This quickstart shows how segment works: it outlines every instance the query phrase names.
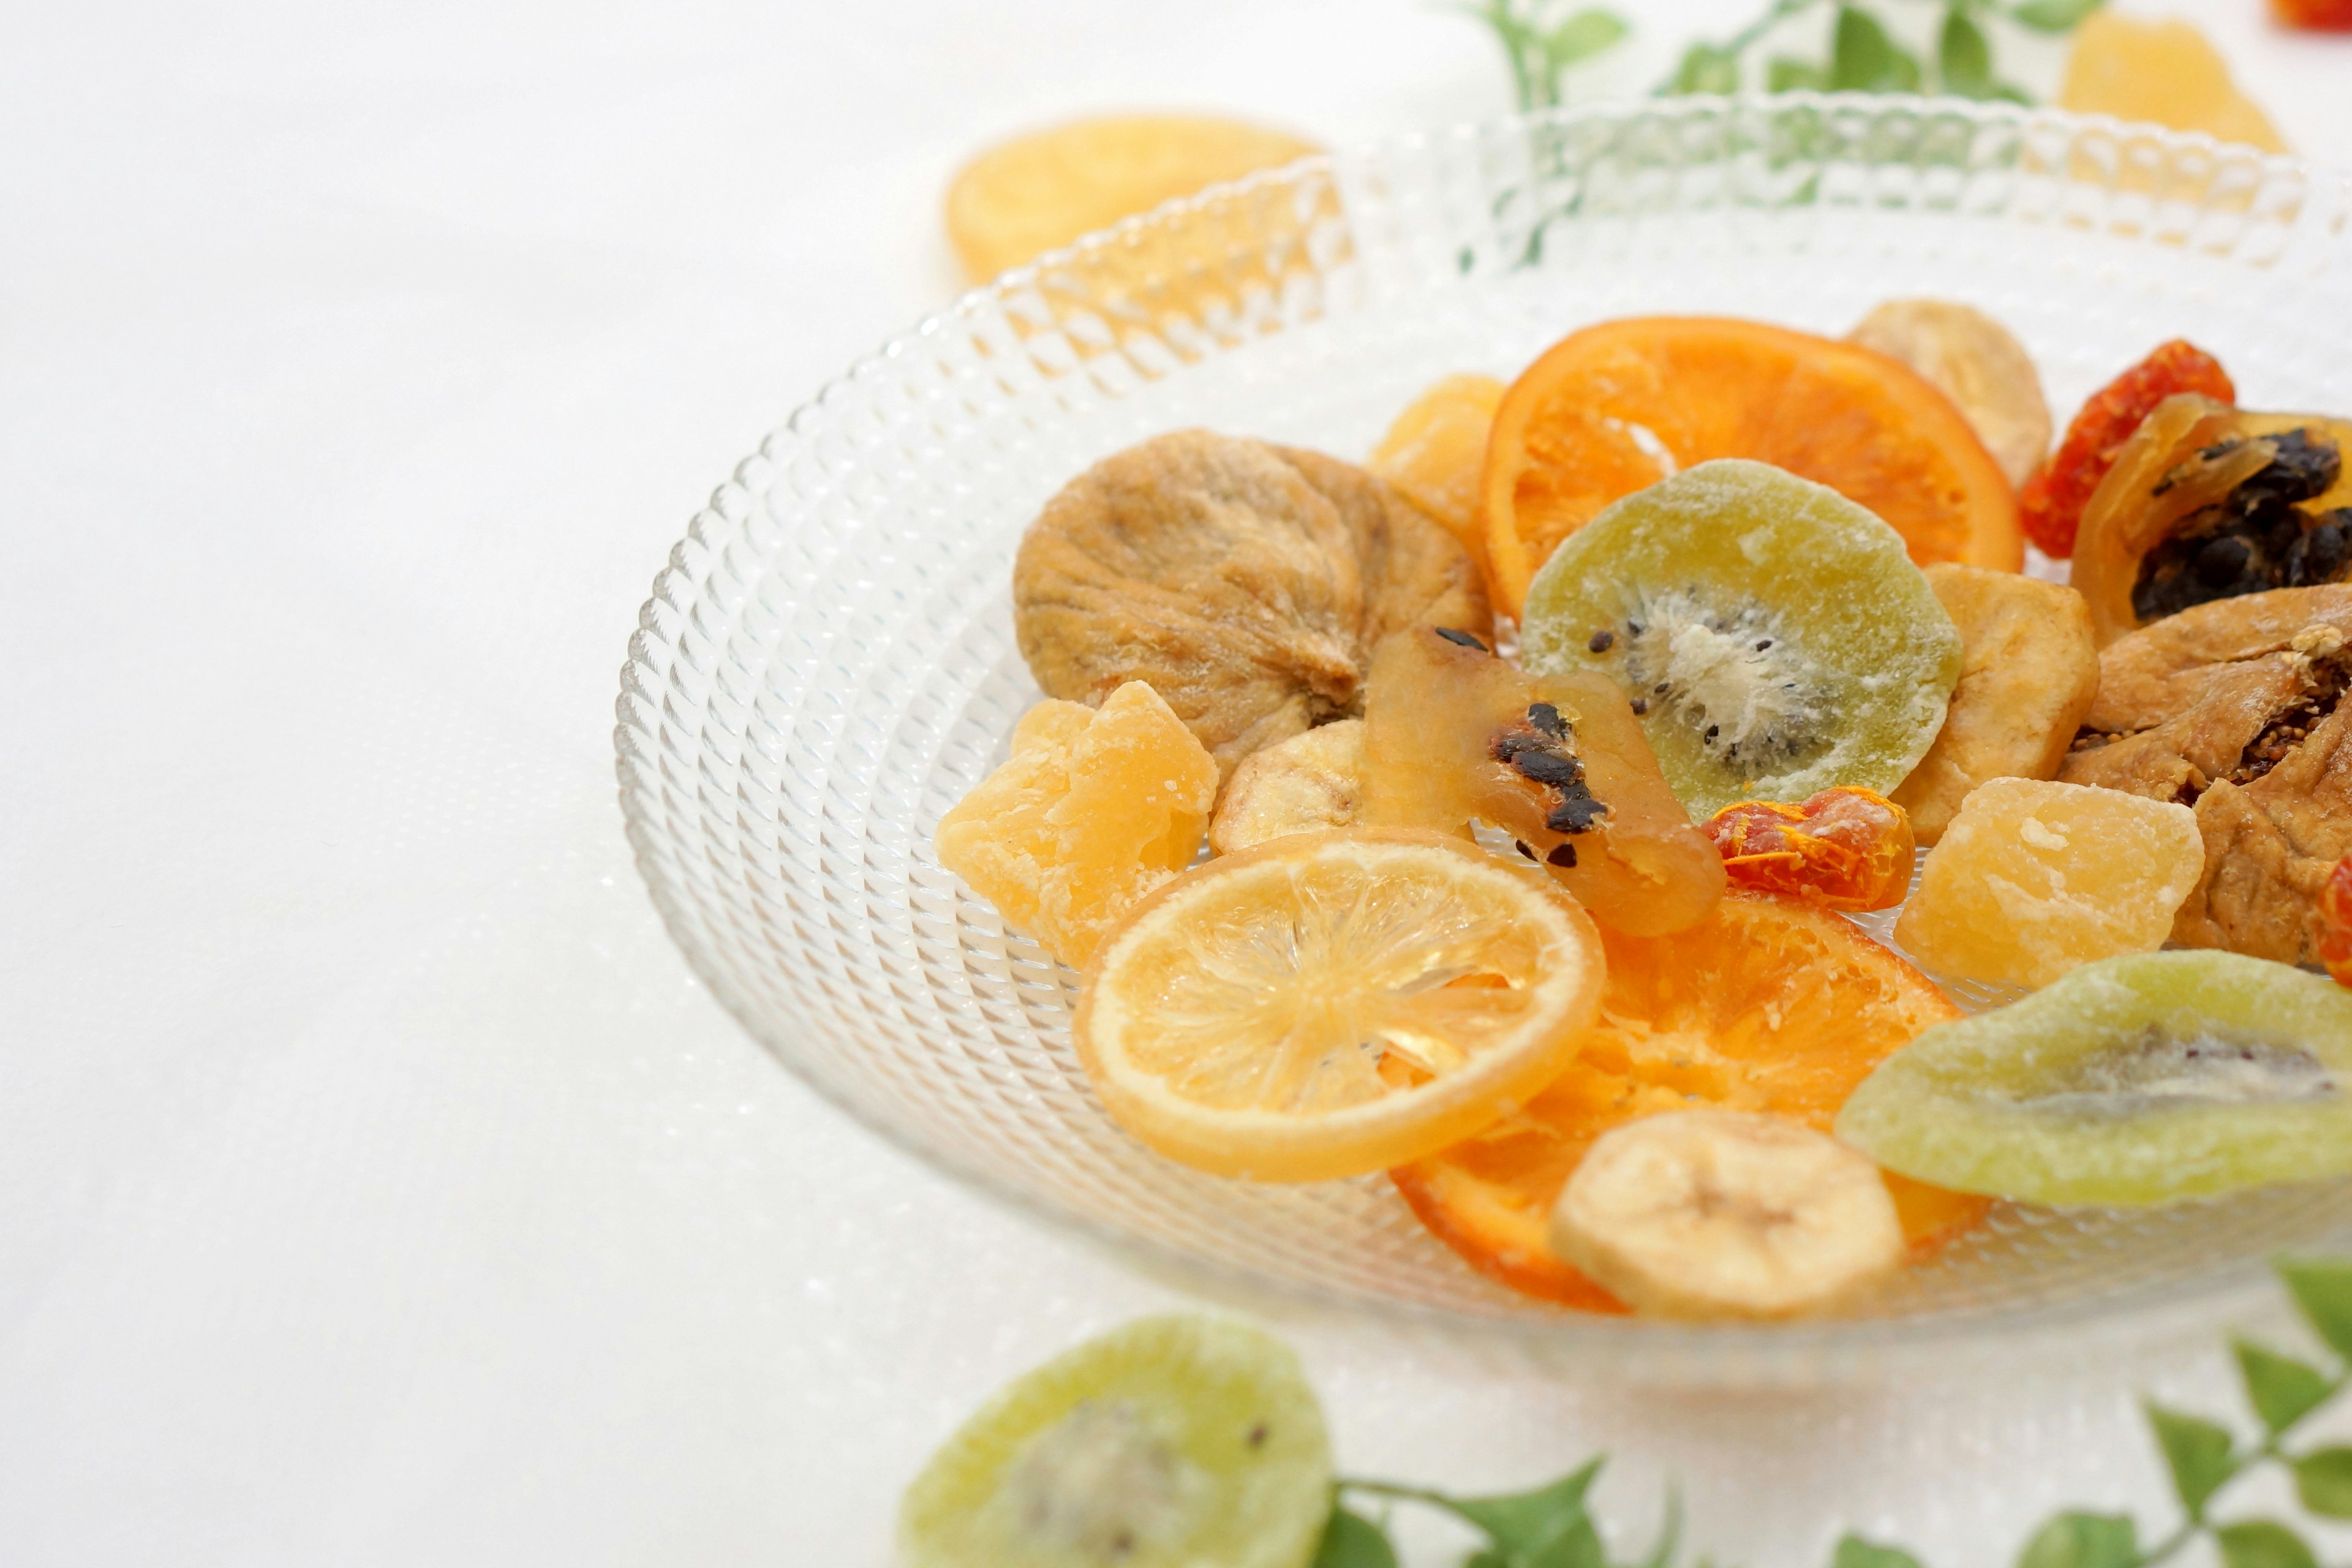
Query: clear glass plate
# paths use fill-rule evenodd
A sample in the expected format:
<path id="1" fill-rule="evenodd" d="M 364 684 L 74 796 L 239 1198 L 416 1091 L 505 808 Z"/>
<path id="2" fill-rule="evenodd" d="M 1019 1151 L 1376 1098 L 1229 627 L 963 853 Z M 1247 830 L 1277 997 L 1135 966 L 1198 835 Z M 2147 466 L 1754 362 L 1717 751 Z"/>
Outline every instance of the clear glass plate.
<path id="1" fill-rule="evenodd" d="M 2008 107 L 1908 99 L 1686 100 L 1459 129 L 1297 164 L 1159 210 L 980 289 L 850 371 L 765 441 L 693 521 L 640 616 L 617 704 L 620 794 L 640 870 L 692 967 L 761 1043 L 823 1095 L 895 1142 L 1004 1200 L 1179 1269 L 1202 1289 L 1245 1287 L 1343 1306 L 1580 1373 L 1694 1382 L 1799 1382 L 1972 1350 L 2054 1343 L 2210 1317 L 2247 1287 L 2265 1253 L 2347 1237 L 2352 1188 L 2333 1184 L 2137 1215 L 2011 1210 L 1849 1317 L 1780 1327 L 1698 1327 L 1575 1316 L 1486 1283 L 1420 1228 L 1383 1178 L 1283 1188 L 1214 1179 L 1149 1154 L 1106 1119 L 1067 1040 L 1075 980 L 939 867 L 929 843 L 940 816 L 1004 756 L 1013 721 L 1039 694 L 1014 647 L 1007 586 L 1016 541 L 1045 499 L 1093 460 L 1150 434 L 1193 424 L 1360 457 L 1414 391 L 1445 372 L 1513 373 L 1575 326 L 1637 311 L 1738 314 L 1838 334 L 1882 298 L 1938 295 L 1988 309 L 2026 342 L 2061 412 L 2163 339 L 2186 334 L 2222 358 L 2252 406 L 2351 411 L 2352 192 L 2343 177 L 2196 137 Z"/>

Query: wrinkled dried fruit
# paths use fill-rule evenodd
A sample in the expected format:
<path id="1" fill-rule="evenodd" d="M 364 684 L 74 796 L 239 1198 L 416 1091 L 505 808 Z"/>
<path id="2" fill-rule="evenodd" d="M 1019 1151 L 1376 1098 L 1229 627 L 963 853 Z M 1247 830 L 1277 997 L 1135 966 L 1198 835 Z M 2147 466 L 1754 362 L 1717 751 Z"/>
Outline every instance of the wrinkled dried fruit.
<path id="1" fill-rule="evenodd" d="M 1918 888 L 1895 927 L 1895 940 L 1930 972 L 1998 984 L 2042 986 L 2085 962 L 2158 948 L 2171 931 L 2175 911 L 2196 884 L 2205 858 L 2194 814 L 2184 808 L 2116 791 L 2049 782 L 2001 778 L 1973 792 L 1928 859 Z"/>
<path id="2" fill-rule="evenodd" d="M 1345 720 L 1320 726 L 1252 754 L 1236 768 L 1218 806 L 1208 835 L 1213 852 L 1225 856 L 1286 834 L 1348 826 L 1357 818 L 1360 803 L 1365 723 L 1359 720 Z"/>
<path id="3" fill-rule="evenodd" d="M 1788 895 L 1833 910 L 1855 911 L 1893 908 L 1907 894 L 1916 855 L 1914 835 L 1906 813 L 1890 800 L 1864 789 L 1838 787 L 1818 793 L 1799 805 L 1759 801 L 1740 803 L 1716 814 L 1703 827 L 1723 856 L 1731 884 L 1748 889 Z"/>
<path id="4" fill-rule="evenodd" d="M 2186 396 L 2166 401 L 2135 433 L 2084 510 L 2072 580 L 2084 594 L 2103 644 L 2139 626 L 2205 603 L 2285 587 L 2311 586 L 2338 580 L 2352 571 L 2352 475 L 2344 471 L 2343 452 L 2352 438 L 2352 423 L 2313 416 L 2253 413 Z"/>
<path id="5" fill-rule="evenodd" d="M 2098 691 L 2100 669 L 2087 607 L 2074 590 L 2017 574 L 1948 563 L 1924 568 L 1927 583 L 1959 630 L 1964 665 L 1933 747 L 1890 796 L 1907 812 L 1919 845 L 1934 846 L 1969 794 L 1979 784 L 1996 777 L 2054 778 Z"/>
<path id="6" fill-rule="evenodd" d="M 1475 558 L 1484 561 L 1486 551 L 1481 489 L 1486 448 L 1495 413 L 1504 393 L 1503 384 L 1489 375 L 1462 374 L 1444 377 L 1429 387 L 1398 416 L 1367 461 L 1367 468 L 1396 488 L 1446 527 Z"/>
<path id="7" fill-rule="evenodd" d="M 2317 923 L 2314 954 L 2337 983 L 2352 986 L 2352 856 L 2337 861 L 2323 883 L 2317 901 Z"/>
<path id="8" fill-rule="evenodd" d="M 1604 924 L 1649 935 L 1684 929 L 1706 915 L 1726 885 L 1721 859 L 1669 790 L 1624 697 L 1606 679 L 1590 674 L 1530 677 L 1482 648 L 1435 630 L 1391 638 L 1374 663 L 1366 725 L 1362 822 L 1465 835 L 1475 818 L 1513 836 L 1526 858 L 1540 862 Z"/>
<path id="9" fill-rule="evenodd" d="M 2352 584 L 2273 591 L 2198 606 L 2120 639 L 2102 653 L 2101 690 L 2061 777 L 2194 806 L 2205 846 L 2205 868 L 2175 922 L 2172 938 L 2182 945 L 2221 948 L 2287 963 L 2310 963 L 2316 954 L 2314 904 L 2333 864 L 2352 847 L 2352 715 L 2340 708 L 2352 668 Z"/>
<path id="10" fill-rule="evenodd" d="M 994 905 L 1008 924 L 1029 931 L 1050 953 L 1071 966 L 1084 965 L 1108 931 L 1129 908 L 1185 868 L 1198 852 L 1217 784 L 1214 762 L 1149 685 L 1136 680 L 1115 690 L 1098 710 L 1049 699 L 1024 716 L 1012 739 L 1013 756 L 942 816 L 935 839 L 940 861 Z"/>
<path id="11" fill-rule="evenodd" d="M 2074 552 L 2078 526 L 2092 498 L 2115 464 L 2126 442 L 2160 403 L 2176 395 L 2197 394 L 2227 404 L 2235 402 L 2235 385 L 2215 359 L 2183 340 L 2165 342 L 2089 399 L 2071 422 L 2056 453 L 2024 485 L 2019 496 L 2021 519 L 2028 539 L 2050 556 L 2064 560 Z"/>
<path id="12" fill-rule="evenodd" d="M 1475 564 L 1446 531 L 1387 485 L 1337 459 L 1195 430 L 1159 437 L 1105 459 L 1062 489 L 1027 531 L 1014 565 L 1015 634 L 1031 670 L 1048 695 L 1091 703 L 1127 680 L 1148 680 L 1208 748 L 1224 774 L 1250 752 L 1360 709 L 1362 678 L 1381 639 L 1404 626 L 1435 623 L 1486 633 L 1490 622 Z"/>
<path id="13" fill-rule="evenodd" d="M 1848 341 L 1902 361 L 1943 393 L 1960 409 L 2012 487 L 2022 486 L 2041 463 L 2052 440 L 2052 418 L 2032 359 L 2016 338 L 1992 318 L 1968 306 L 1940 300 L 1905 300 L 1882 302 L 1847 334 Z"/>
<path id="14" fill-rule="evenodd" d="M 1745 799 L 1799 800 L 1838 784 L 1890 792 L 1911 771 L 1933 742 L 1961 667 L 1961 639 L 1892 527 L 1833 490 L 1757 461 L 1722 460 L 1704 464 L 1616 502 L 1562 542 L 1529 589 L 1521 646 L 1528 668 L 1543 672 L 1599 669 L 1645 707 L 1643 723 L 1664 773 L 1686 808 L 1702 816 Z"/>
<path id="15" fill-rule="evenodd" d="M 949 190 L 945 205 L 950 236 L 971 279 L 981 281 L 1119 220 L 1216 183 L 1289 162 L 1319 150 L 1297 138 L 1242 123 L 1202 116 L 1132 115 L 1076 121 L 1013 139 L 985 151 L 958 173 Z"/>

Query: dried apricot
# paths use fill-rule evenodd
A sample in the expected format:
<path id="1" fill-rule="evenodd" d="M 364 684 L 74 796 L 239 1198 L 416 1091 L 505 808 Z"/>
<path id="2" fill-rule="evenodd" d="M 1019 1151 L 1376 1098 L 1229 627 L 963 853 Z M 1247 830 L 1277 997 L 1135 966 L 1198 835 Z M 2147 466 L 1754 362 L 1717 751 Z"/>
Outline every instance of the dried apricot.
<path id="1" fill-rule="evenodd" d="M 1611 503 L 1709 458 L 1743 458 L 1769 463 L 1840 491 L 1897 530 L 1916 563 L 1949 559 L 2014 571 L 2023 559 L 2010 482 L 1959 410 L 1942 392 L 1900 361 L 1853 344 L 1737 319 L 1649 317 L 1613 321 L 1574 332 L 1540 356 L 1510 387 L 1496 415 L 1484 478 L 1489 564 L 1499 608 L 1517 614 L 1530 583 L 1558 545 Z"/>
<path id="2" fill-rule="evenodd" d="M 1895 926 L 1895 940 L 1924 965 L 1939 973 L 1999 984 L 2042 986 L 2085 962 L 2158 948 L 2172 931 L 2175 913 L 2199 880 L 2206 858 L 2195 815 L 2187 807 L 2088 785 L 1998 778 L 1973 791 L 1927 863 L 1920 885 Z"/>
<path id="3" fill-rule="evenodd" d="M 1775 1116 L 1825 1132 L 1851 1090 L 1885 1058 L 1927 1027 L 1962 1016 L 1927 977 L 1841 915 L 1787 898 L 1733 890 L 1695 928 L 1666 937 L 1634 937 L 1602 928 L 1608 971 L 1598 1019 L 1580 1035 L 1576 1060 L 1544 1089 L 1481 1133 L 1390 1174 L 1421 1222 L 1479 1271 L 1528 1293 L 1592 1310 L 1622 1310 L 1615 1300 L 1552 1252 L 1546 1241 L 1547 1218 L 1588 1150 L 1604 1132 L 1648 1116 L 1706 1106 Z M 1887 1184 L 1915 1258 L 1976 1223 L 1986 1204 L 1893 1177 Z"/>
<path id="4" fill-rule="evenodd" d="M 2094 395 L 2071 421 L 2056 452 L 2025 484 L 2019 497 L 2020 516 L 2027 538 L 2052 558 L 2065 559 L 2074 554 L 2077 531 L 2087 505 L 2140 423 L 2168 397 L 2191 392 L 2228 404 L 2235 402 L 2234 384 L 2216 360 L 2183 339 L 2163 343 Z"/>
<path id="5" fill-rule="evenodd" d="M 1007 141 L 981 153 L 955 175 L 945 202 L 950 236 L 970 278 L 978 282 L 1167 200 L 1317 152 L 1314 144 L 1286 134 L 1229 121 L 1199 116 L 1131 115 L 1076 121 Z"/>
<path id="6" fill-rule="evenodd" d="M 1670 791 L 1624 697 L 1605 678 L 1588 673 L 1552 677 L 1525 675 L 1458 630 L 1421 630 L 1390 640 L 1374 663 L 1366 722 L 1361 820 L 1369 824 L 1420 827 L 1463 837 L 1476 819 L 1513 835 L 1524 855 L 1541 863 L 1606 925 L 1654 934 L 1686 928 L 1706 914 L 1726 884 L 1720 858 Z"/>
<path id="7" fill-rule="evenodd" d="M 1882 910 L 1901 902 L 1908 891 L 1916 847 L 1906 813 L 1893 802 L 1869 790 L 1842 786 L 1819 792 L 1797 805 L 1759 800 L 1739 803 L 1718 811 L 1703 827 L 1722 853 L 1732 885 L 1751 890 L 1785 894 L 1836 910 Z"/>
<path id="8" fill-rule="evenodd" d="M 1402 627 L 1429 622 L 1485 631 L 1490 619 L 1475 563 L 1444 530 L 1386 484 L 1337 459 L 1196 430 L 1156 437 L 1103 460 L 1061 489 L 1024 534 L 1013 568 L 1015 636 L 1033 674 L 1049 696 L 1093 702 L 1126 680 L 1148 680 L 1215 757 L 1223 775 L 1253 751 L 1361 709 L 1363 675 L 1380 641 Z"/>
<path id="9" fill-rule="evenodd" d="M 1098 709 L 1050 700 L 1033 708 L 1014 730 L 1011 758 L 943 816 L 934 838 L 940 862 L 994 904 L 1008 923 L 1027 930 L 1055 957 L 1076 966 L 1087 963 L 1109 927 L 1137 901 L 1186 868 L 1199 850 L 1218 783 L 1214 762 L 1159 695 L 1145 682 L 1133 681 L 1114 691 Z"/>
<path id="10" fill-rule="evenodd" d="M 2352 855 L 2338 860 L 2324 882 L 2317 900 L 2315 956 L 2337 983 L 2352 986 Z"/>

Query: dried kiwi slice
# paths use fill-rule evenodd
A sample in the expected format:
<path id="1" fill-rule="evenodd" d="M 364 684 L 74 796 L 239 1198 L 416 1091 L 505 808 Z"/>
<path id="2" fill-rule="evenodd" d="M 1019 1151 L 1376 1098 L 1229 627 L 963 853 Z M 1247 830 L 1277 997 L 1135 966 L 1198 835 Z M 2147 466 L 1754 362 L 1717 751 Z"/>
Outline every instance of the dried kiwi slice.
<path id="1" fill-rule="evenodd" d="M 1232 1568 L 1302 1568 L 1313 1555 L 1330 1509 L 1331 1460 L 1320 1407 L 1292 1352 L 1266 1333 L 1198 1314 L 1140 1319 L 1065 1353 L 1004 1387 L 938 1451 L 904 1495 L 899 1514 L 900 1559 L 906 1568 L 1171 1568 L 1213 1563 Z"/>
<path id="2" fill-rule="evenodd" d="M 2131 955 L 2089 963 L 2015 1005 L 1929 1029 L 1880 1064 L 1843 1107 L 1835 1132 L 1889 1170 L 1941 1187 L 2047 1205 L 2150 1205 L 2256 1186 L 2352 1173 L 2352 993 L 2330 980 L 2275 963 L 2225 952 L 2180 951 Z"/>
<path id="3" fill-rule="evenodd" d="M 1528 595 L 1521 653 L 1528 668 L 1549 675 L 1597 668 L 1628 692 L 1671 787 L 1696 818 L 1743 799 L 1797 801 L 1836 784 L 1891 793 L 1933 743 L 1961 668 L 1961 638 L 1891 526 L 1833 490 L 1759 462 L 1730 458 L 1705 463 L 1614 503 L 1562 542 L 1536 577 Z"/>

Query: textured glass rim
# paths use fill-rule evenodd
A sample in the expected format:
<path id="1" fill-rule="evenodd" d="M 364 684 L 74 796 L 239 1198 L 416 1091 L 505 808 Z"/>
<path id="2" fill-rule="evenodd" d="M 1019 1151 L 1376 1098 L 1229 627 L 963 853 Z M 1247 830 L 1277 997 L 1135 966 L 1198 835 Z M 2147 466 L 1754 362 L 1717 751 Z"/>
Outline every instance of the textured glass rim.
<path id="1" fill-rule="evenodd" d="M 1223 1291 L 1369 1318 L 1402 1330 L 1435 1330 L 1454 1342 L 1535 1352 L 1538 1362 L 1570 1357 L 1580 1371 L 1640 1381 L 1671 1365 L 1705 1364 L 1701 1382 L 1796 1382 L 1930 1354 L 1941 1361 L 2022 1347 L 2094 1321 L 2151 1333 L 2201 1321 L 2225 1305 L 2258 1300 L 2269 1276 L 2260 1259 L 2224 1261 L 2201 1273 L 2043 1304 L 1876 1319 L 1802 1320 L 1782 1324 L 1703 1324 L 1575 1312 L 1540 1318 L 1484 1318 L 1409 1300 L 1340 1293 L 1184 1250 L 1021 1190 L 974 1157 L 929 1146 L 804 1068 L 694 939 L 677 889 L 659 866 L 635 779 L 633 676 L 652 669 L 634 644 L 623 671 L 615 738 L 620 801 L 635 863 L 667 929 L 698 980 L 770 1056 L 825 1101 L 891 1145 L 1024 1215 Z M 2317 286 L 2352 297 L 2352 243 L 2344 216 L 2352 210 L 2352 176 L 2315 162 L 2147 123 L 1994 102 L 1890 94 L 1794 92 L 1647 100 L 1471 121 L 1382 139 L 1358 149 L 1317 153 L 1174 200 L 1060 247 L 964 293 L 823 385 L 762 441 L 747 465 L 811 444 L 828 422 L 827 394 L 875 374 L 964 318 L 1154 231 L 1171 229 L 1240 195 L 1273 190 L 1337 172 L 1343 158 L 1407 153 L 1443 141 L 1637 121 L 1689 121 L 1738 109 L 1930 113 L 2021 132 L 2107 132 L 2177 154 L 2202 151 L 2307 184 L 2311 204 L 2336 214 L 2331 231 L 2315 238 L 2327 260 Z M 639 637 L 650 631 L 662 578 L 641 613 Z M 2352 1221 L 2331 1235 L 2352 1244 Z"/>

